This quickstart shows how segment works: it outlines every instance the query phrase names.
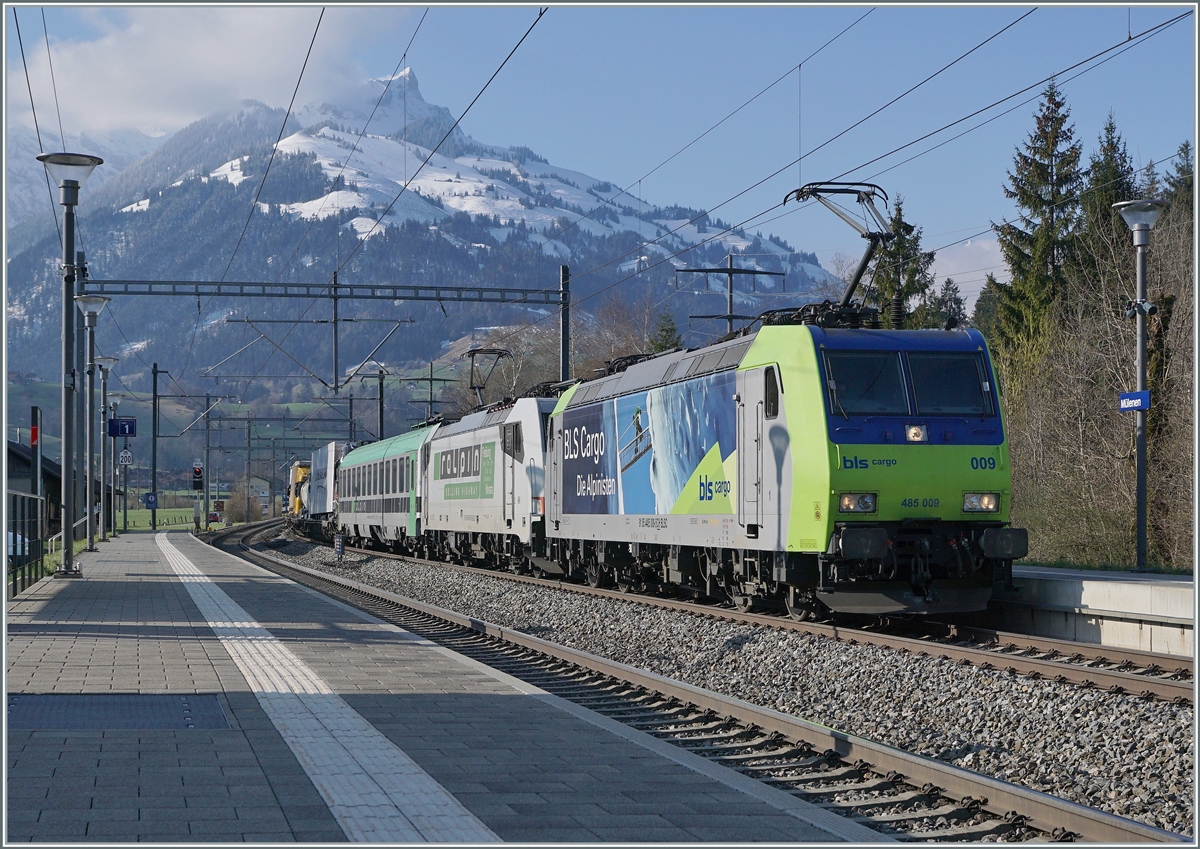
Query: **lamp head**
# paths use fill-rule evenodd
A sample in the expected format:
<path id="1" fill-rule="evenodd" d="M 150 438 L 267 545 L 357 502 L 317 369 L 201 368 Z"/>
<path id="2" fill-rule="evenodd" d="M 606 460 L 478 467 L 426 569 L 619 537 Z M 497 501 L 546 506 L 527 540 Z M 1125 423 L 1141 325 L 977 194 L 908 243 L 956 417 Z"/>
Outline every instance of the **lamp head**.
<path id="1" fill-rule="evenodd" d="M 104 356 L 95 356 L 95 361 L 105 372 L 110 371 L 115 364 L 119 362 L 119 358 Z"/>
<path id="2" fill-rule="evenodd" d="M 65 181 L 74 181 L 76 189 L 82 186 L 95 168 L 104 162 L 100 157 L 89 155 L 73 153 L 44 153 L 37 156 L 38 160 L 42 162 L 58 186 L 62 188 Z"/>
<path id="3" fill-rule="evenodd" d="M 97 316 L 111 299 L 105 296 L 93 294 L 83 294 L 74 296 L 74 298 L 80 309 L 86 316 Z"/>
<path id="4" fill-rule="evenodd" d="M 1113 208 L 1119 212 L 1132 231 L 1152 229 L 1161 214 L 1169 206 L 1166 201 L 1154 199 L 1143 199 L 1120 202 L 1113 204 Z"/>

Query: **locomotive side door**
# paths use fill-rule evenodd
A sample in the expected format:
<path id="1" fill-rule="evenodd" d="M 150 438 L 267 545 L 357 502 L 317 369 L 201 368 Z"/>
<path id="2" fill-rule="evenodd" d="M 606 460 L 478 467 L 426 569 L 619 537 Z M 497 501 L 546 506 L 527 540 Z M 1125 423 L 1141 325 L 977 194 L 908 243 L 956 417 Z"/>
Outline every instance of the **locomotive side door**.
<path id="1" fill-rule="evenodd" d="M 546 497 L 545 512 L 547 523 L 553 522 L 553 529 L 558 530 L 558 522 L 561 518 L 560 502 L 560 458 L 562 450 L 562 430 L 559 420 L 552 420 L 549 426 L 551 432 L 547 439 L 546 476 L 544 491 Z M 545 530 L 550 531 L 551 527 L 548 523 Z"/>
<path id="2" fill-rule="evenodd" d="M 749 538 L 757 538 L 761 521 L 763 431 L 763 389 L 762 370 L 738 371 L 737 380 L 738 397 L 737 418 L 738 445 L 737 484 L 738 518 Z"/>
<path id="3" fill-rule="evenodd" d="M 512 528 L 516 515 L 515 495 L 519 479 L 522 475 L 524 455 L 521 423 L 517 422 L 503 426 L 503 439 L 504 517 L 507 528 Z"/>

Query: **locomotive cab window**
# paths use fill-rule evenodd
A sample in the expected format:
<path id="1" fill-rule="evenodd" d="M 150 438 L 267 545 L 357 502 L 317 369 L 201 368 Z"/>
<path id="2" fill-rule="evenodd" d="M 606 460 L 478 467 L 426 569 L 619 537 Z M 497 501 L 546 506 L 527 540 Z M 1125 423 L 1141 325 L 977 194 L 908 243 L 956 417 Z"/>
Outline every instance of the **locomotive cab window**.
<path id="1" fill-rule="evenodd" d="M 767 367 L 764 376 L 764 414 L 766 419 L 773 419 L 778 416 L 779 408 L 779 389 L 776 376 L 776 371 L 774 367 Z"/>
<path id="2" fill-rule="evenodd" d="M 986 368 L 982 356 L 976 353 L 941 353 L 924 352 L 908 354 L 908 360 L 918 415 L 952 415 L 989 417 L 995 414 Z"/>
<path id="3" fill-rule="evenodd" d="M 519 462 L 524 460 L 523 450 L 522 429 L 520 422 L 504 426 L 503 435 L 503 449 L 504 453 L 512 457 Z"/>
<path id="4" fill-rule="evenodd" d="M 826 351 L 824 355 L 830 413 L 836 415 L 907 415 L 909 411 L 899 353 L 892 351 Z"/>

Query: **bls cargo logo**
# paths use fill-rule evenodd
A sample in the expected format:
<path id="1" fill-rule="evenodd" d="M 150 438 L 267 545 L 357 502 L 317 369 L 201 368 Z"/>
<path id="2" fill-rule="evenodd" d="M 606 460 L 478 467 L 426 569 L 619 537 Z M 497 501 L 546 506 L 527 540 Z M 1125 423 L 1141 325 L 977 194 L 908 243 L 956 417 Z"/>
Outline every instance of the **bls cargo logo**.
<path id="1" fill-rule="evenodd" d="M 721 495 L 728 496 L 730 492 L 730 482 L 727 480 L 711 480 L 702 474 L 699 479 L 699 501 L 713 501 L 714 495 Z"/>
<path id="2" fill-rule="evenodd" d="M 873 467 L 891 467 L 897 465 L 897 460 L 890 458 L 876 458 L 869 460 L 855 456 L 842 458 L 842 468 L 845 470 L 865 470 Z"/>

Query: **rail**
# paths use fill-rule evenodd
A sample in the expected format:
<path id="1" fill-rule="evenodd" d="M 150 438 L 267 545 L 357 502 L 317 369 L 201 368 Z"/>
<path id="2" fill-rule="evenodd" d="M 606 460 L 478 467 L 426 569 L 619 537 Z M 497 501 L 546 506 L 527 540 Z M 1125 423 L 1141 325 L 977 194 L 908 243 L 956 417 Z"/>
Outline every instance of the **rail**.
<path id="1" fill-rule="evenodd" d="M 907 784 L 934 784 L 947 796 L 963 795 L 986 799 L 983 808 L 1002 818 L 1018 810 L 1028 824 L 1048 835 L 1071 832 L 1089 842 L 1191 842 L 1186 837 L 921 756 L 916 755 L 732 697 L 728 697 L 579 650 L 553 644 L 530 635 L 296 564 L 254 549 L 253 556 L 300 575 L 421 612 L 453 624 L 627 682 L 772 733 L 808 743 L 819 751 L 832 750 L 844 760 L 867 760 L 873 772 L 900 773 Z M 252 549 L 243 541 L 265 528 L 242 528 L 243 537 L 239 544 L 249 555 Z"/>

